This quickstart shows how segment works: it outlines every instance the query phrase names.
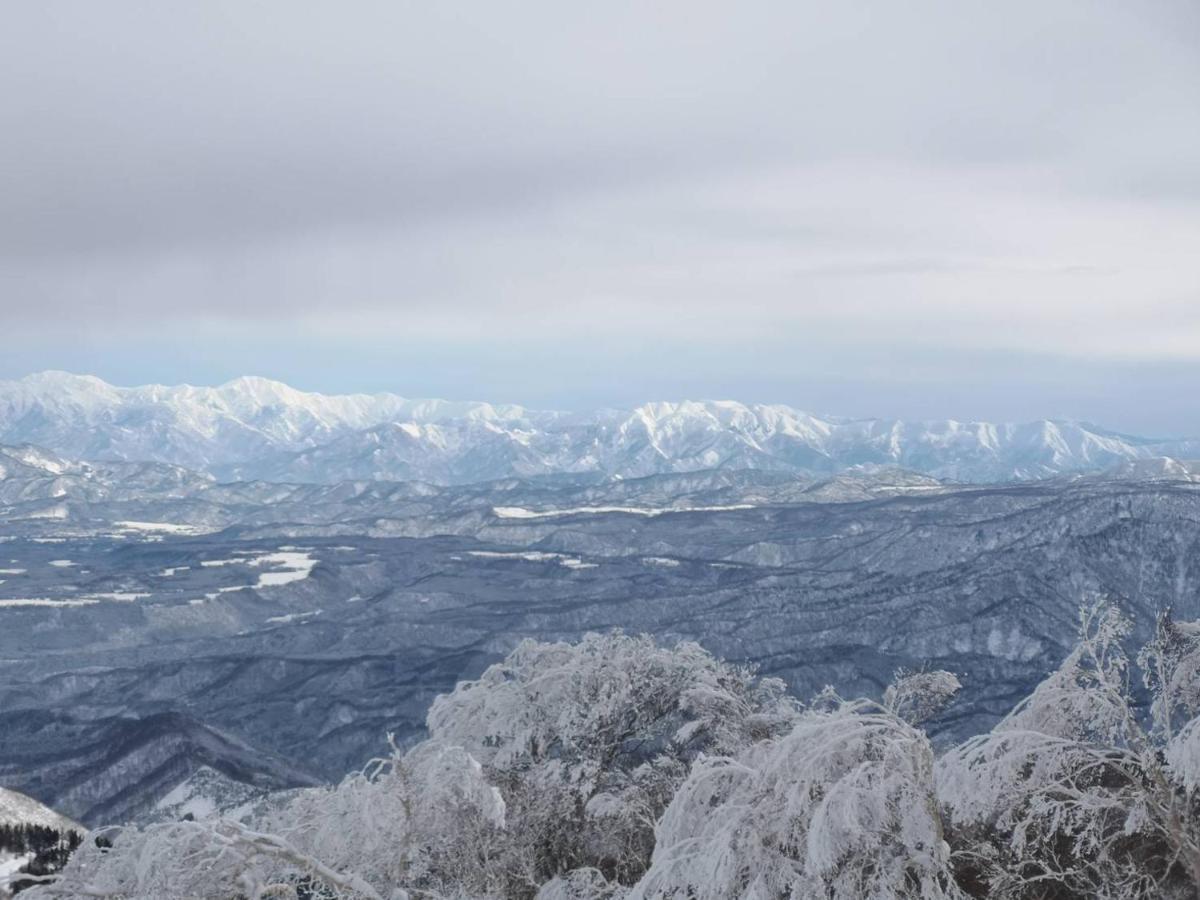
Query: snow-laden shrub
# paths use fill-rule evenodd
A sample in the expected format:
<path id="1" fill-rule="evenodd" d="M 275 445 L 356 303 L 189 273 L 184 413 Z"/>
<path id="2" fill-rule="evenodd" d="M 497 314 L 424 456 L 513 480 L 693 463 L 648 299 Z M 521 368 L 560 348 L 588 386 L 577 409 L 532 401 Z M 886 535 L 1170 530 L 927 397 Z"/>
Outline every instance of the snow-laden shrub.
<path id="1" fill-rule="evenodd" d="M 105 829 L 100 835 L 91 835 L 74 854 L 57 879 L 23 893 L 30 900 L 91 897 L 118 900 L 164 900 L 169 897 L 193 900 L 228 900 L 239 896 L 253 900 L 270 897 L 296 900 L 300 886 L 310 886 L 328 896 L 366 900 L 386 898 L 356 874 L 338 872 L 274 835 L 260 833 L 227 819 L 202 822 L 163 823 L 141 828 Z M 390 900 L 409 900 L 403 892 L 391 895 Z"/>
<path id="2" fill-rule="evenodd" d="M 505 807 L 498 790 L 485 781 L 480 764 L 461 748 L 430 739 L 402 754 L 397 750 L 334 787 L 309 789 L 289 793 L 283 803 L 266 808 L 252 819 L 255 829 L 277 834 L 292 845 L 337 870 L 356 873 L 384 895 L 398 886 L 447 893 L 467 889 L 475 898 L 495 893 L 499 886 L 490 876 L 488 860 L 495 855 L 503 834 Z"/>
<path id="3" fill-rule="evenodd" d="M 709 757 L 698 760 L 662 818 L 651 868 L 630 895 L 630 900 L 657 898 L 716 900 L 723 898 L 840 898 L 862 900 L 960 898 L 949 867 L 950 851 L 943 838 L 933 780 L 934 755 L 925 735 L 880 705 L 864 701 L 842 702 L 827 694 L 821 707 L 804 713 L 786 736 L 754 744 L 735 757 Z"/>
<path id="4" fill-rule="evenodd" d="M 73 856 L 60 879 L 29 896 L 93 896 L 129 898 L 170 898 L 293 897 L 302 888 L 305 896 L 359 898 L 407 898 L 409 889 L 442 896 L 494 897 L 486 863 L 504 826 L 504 806 L 497 790 L 483 780 L 481 766 L 462 749 L 427 740 L 402 756 L 397 750 L 333 787 L 292 791 L 256 810 L 246 823 L 224 818 L 113 830 L 98 843 L 92 840 Z"/>
<path id="5" fill-rule="evenodd" d="M 978 896 L 993 898 L 1194 898 L 1200 885 L 1200 825 L 1194 792 L 1199 747 L 1194 719 L 1176 735 L 1171 728 L 1171 711 L 1195 709 L 1194 674 L 1200 658 L 1200 641 L 1179 639 L 1193 632 L 1161 616 L 1155 638 L 1141 652 L 1143 673 L 1154 694 L 1152 725 L 1146 726 L 1129 689 L 1130 667 L 1123 645 L 1131 626 L 1115 607 L 1102 602 L 1082 610 L 1079 644 L 1061 666 L 989 734 L 972 739 L 943 756 L 937 767 L 938 792 L 955 848 L 960 880 Z"/>
<path id="6" fill-rule="evenodd" d="M 796 711 L 778 679 L 758 679 L 751 670 L 720 662 L 693 642 L 660 648 L 650 637 L 590 634 L 577 644 L 524 642 L 505 660 L 435 701 L 427 719 L 432 738 L 461 746 L 483 763 L 486 776 L 501 789 L 508 808 L 510 892 L 520 896 L 522 884 L 535 887 L 559 873 L 578 868 L 596 868 L 608 879 L 629 885 L 644 871 L 653 849 L 655 823 L 688 773 L 689 763 L 701 752 L 729 753 L 784 731 Z"/>
<path id="7" fill-rule="evenodd" d="M 993 730 L 953 749 L 937 760 L 919 724 L 943 708 L 960 688 L 948 672 L 900 673 L 879 702 L 841 700 L 830 688 L 803 711 L 785 696 L 780 683 L 718 661 L 692 643 L 664 649 L 646 638 L 591 634 L 577 645 L 524 643 L 502 663 L 436 701 L 428 719 L 432 738 L 403 753 L 397 750 L 334 787 L 287 792 L 232 818 L 107 830 L 86 840 L 56 880 L 32 888 L 28 897 L 174 898 L 266 898 L 420 900 L 950 900 L 1181 900 L 1200 895 L 1200 627 L 1163 616 L 1133 665 L 1125 650 L 1130 623 L 1104 603 L 1083 609 L 1078 645 L 1059 668 Z M 1129 683 L 1138 669 L 1153 702 L 1148 711 L 1136 703 Z"/>
<path id="8" fill-rule="evenodd" d="M 621 900 L 627 895 L 628 889 L 605 878 L 603 874 L 594 868 L 581 868 L 551 879 L 538 890 L 535 900 Z"/>

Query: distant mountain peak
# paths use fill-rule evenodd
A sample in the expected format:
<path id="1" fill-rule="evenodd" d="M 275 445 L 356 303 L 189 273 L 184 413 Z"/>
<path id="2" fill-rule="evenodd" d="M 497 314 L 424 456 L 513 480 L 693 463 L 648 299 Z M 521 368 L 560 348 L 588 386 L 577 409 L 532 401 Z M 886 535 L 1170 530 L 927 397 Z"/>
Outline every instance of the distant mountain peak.
<path id="1" fill-rule="evenodd" d="M 588 473 L 627 477 L 718 468 L 763 469 L 830 475 L 858 465 L 898 466 L 940 478 L 984 482 L 1099 471 L 1124 463 L 1155 457 L 1200 458 L 1200 441 L 1138 438 L 1068 420 L 1041 420 L 1023 424 L 946 420 L 854 419 L 815 415 L 780 404 L 749 404 L 730 399 L 654 401 L 629 409 L 566 414 L 483 402 L 409 399 L 390 393 L 333 395 L 302 391 L 263 376 L 242 376 L 215 387 L 175 386 L 115 387 L 96 377 L 51 371 L 0 384 L 0 443 L 37 445 L 72 458 L 170 463 L 221 477 L 324 482 L 347 480 L 411 480 L 452 483 L 555 473 Z"/>

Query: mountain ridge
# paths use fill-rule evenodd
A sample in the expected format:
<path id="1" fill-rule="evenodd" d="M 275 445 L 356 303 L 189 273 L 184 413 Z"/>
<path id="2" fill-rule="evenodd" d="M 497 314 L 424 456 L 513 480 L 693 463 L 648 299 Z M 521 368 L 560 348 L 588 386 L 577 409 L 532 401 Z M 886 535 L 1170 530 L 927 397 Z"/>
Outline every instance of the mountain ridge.
<path id="1" fill-rule="evenodd" d="M 938 478 L 971 482 L 996 482 L 1102 470 L 1125 463 L 1159 457 L 1200 458 L 1200 440 L 1140 437 L 1081 422 L 1044 419 L 1024 424 L 819 416 L 781 404 L 749 404 L 729 400 L 648 402 L 633 409 L 601 409 L 589 412 L 538 411 L 517 405 L 407 398 L 390 393 L 330 395 L 300 391 L 270 379 L 247 375 L 215 387 L 149 385 L 118 388 L 96 377 L 52 371 L 0 383 L 0 444 L 32 444 L 74 459 L 175 464 L 223 479 L 323 483 L 357 480 L 416 480 L 447 485 L 561 473 L 630 477 L 721 468 L 774 470 L 829 475 L 860 465 L 895 465 Z"/>

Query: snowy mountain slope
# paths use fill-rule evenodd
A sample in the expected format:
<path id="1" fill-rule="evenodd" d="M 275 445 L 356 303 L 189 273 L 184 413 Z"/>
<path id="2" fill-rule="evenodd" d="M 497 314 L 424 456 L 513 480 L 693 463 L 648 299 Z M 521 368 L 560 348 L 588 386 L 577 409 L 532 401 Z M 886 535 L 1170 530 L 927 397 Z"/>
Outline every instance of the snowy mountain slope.
<path id="1" fill-rule="evenodd" d="M 986 483 L 1106 469 L 1127 462 L 1165 456 L 1183 459 L 1200 457 L 1200 440 L 1158 440 L 1121 435 L 1081 423 L 1048 421 L 1008 424 L 822 418 L 782 405 L 750 405 L 729 401 L 649 403 L 634 409 L 572 414 L 479 403 L 405 399 L 391 394 L 331 396 L 302 392 L 263 378 L 241 378 L 215 388 L 189 386 L 116 388 L 94 377 L 50 372 L 0 384 L 0 444 L 35 444 L 74 458 L 154 462 L 184 466 L 226 479 L 329 483 L 351 480 L 419 480 L 443 485 L 510 477 L 582 472 L 624 477 L 725 468 L 831 474 L 858 465 L 898 466 L 940 478 Z"/>
<path id="2" fill-rule="evenodd" d="M 451 403 L 443 401 L 409 401 L 391 394 L 331 396 L 301 392 L 278 382 L 246 376 L 217 387 L 167 386 L 114 387 L 93 376 L 78 376 L 60 372 L 44 372 L 14 381 L 0 382 L 0 442 L 37 444 L 73 457 L 166 462 L 201 469 L 242 461 L 266 452 L 315 446 L 341 434 L 390 421 L 454 421 L 521 420 L 524 411 L 516 407 L 495 407 L 485 403 Z"/>
<path id="3" fill-rule="evenodd" d="M 7 710 L 1 713 L 6 755 L 0 762 L 0 779 L 20 786 L 90 825 L 125 821 L 152 810 L 158 801 L 200 769 L 209 768 L 235 781 L 263 789 L 276 789 L 315 784 L 311 776 L 298 765 L 204 725 L 185 713 L 152 711 L 138 715 L 80 717 L 44 709 Z M 46 752 L 55 748 L 71 747 L 70 753 Z"/>
<path id="4" fill-rule="evenodd" d="M 62 831 L 72 830 L 81 832 L 85 830 L 82 826 L 30 797 L 16 791 L 0 788 L 0 825 L 19 825 L 26 824 L 47 827 Z"/>

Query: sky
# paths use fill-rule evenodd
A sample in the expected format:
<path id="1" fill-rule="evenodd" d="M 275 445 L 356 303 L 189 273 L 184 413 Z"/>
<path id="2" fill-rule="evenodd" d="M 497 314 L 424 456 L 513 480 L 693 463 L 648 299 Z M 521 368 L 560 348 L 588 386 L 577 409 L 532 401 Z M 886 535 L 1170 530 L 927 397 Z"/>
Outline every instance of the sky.
<path id="1" fill-rule="evenodd" d="M 40 0 L 7 8 L 0 52 L 0 379 L 52 368 L 98 375 L 115 383 L 217 383 L 245 373 L 274 377 L 305 389 L 482 399 L 576 409 L 683 397 L 783 403 L 824 414 L 1007 420 L 1070 417 L 1139 433 L 1200 435 L 1200 6 L 1190 0 L 986 2 L 539 2 L 156 2 Z"/>

